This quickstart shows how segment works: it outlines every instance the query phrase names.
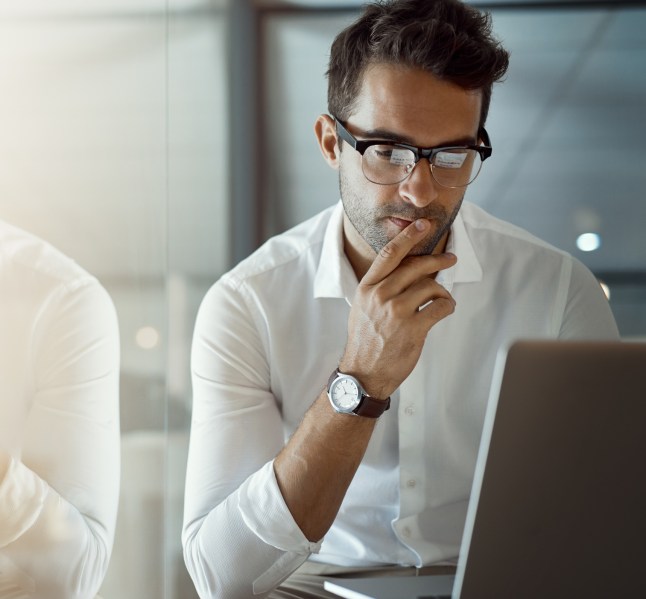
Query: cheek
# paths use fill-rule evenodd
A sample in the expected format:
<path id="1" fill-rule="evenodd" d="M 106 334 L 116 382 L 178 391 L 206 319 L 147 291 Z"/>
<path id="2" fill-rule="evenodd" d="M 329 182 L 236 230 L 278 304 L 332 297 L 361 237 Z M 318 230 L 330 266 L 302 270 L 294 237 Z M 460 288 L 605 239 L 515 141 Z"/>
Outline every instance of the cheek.
<path id="1" fill-rule="evenodd" d="M 447 197 L 446 203 L 442 206 L 446 215 L 447 220 L 452 223 L 461 207 L 464 197 L 464 190 L 449 190 L 452 192 Z"/>
<path id="2" fill-rule="evenodd" d="M 350 160 L 348 156 L 344 156 L 340 163 L 339 172 L 342 193 L 345 195 L 345 199 L 361 204 L 364 209 L 369 208 L 373 210 L 377 207 L 398 202 L 400 198 L 397 185 L 389 186 L 377 185 L 367 180 L 363 174 L 360 161 Z"/>
<path id="3" fill-rule="evenodd" d="M 350 186 L 356 187 L 358 182 L 360 182 L 365 179 L 362 172 L 361 162 L 359 154 L 352 150 L 346 147 L 342 153 L 340 154 L 339 167 L 340 172 Z"/>
<path id="4" fill-rule="evenodd" d="M 438 198 L 438 203 L 444 207 L 448 213 L 451 213 L 455 207 L 460 205 L 462 201 L 464 194 L 464 189 L 445 189 L 441 189 Z"/>
<path id="5" fill-rule="evenodd" d="M 460 189 L 455 191 L 451 196 L 451 205 L 455 208 L 459 208 L 463 202 L 466 191 L 466 189 Z"/>
<path id="6" fill-rule="evenodd" d="M 358 164 L 354 161 L 345 159 L 340 164 L 339 174 L 341 186 L 341 190 L 344 195 L 346 200 L 357 201 L 361 200 L 366 197 L 367 192 L 365 183 L 368 183 L 363 176 L 360 163 Z"/>
<path id="7" fill-rule="evenodd" d="M 388 205 L 392 206 L 397 204 L 401 201 L 401 197 L 399 194 L 397 186 L 380 186 L 372 184 L 371 188 L 370 198 L 374 206 L 384 206 Z"/>

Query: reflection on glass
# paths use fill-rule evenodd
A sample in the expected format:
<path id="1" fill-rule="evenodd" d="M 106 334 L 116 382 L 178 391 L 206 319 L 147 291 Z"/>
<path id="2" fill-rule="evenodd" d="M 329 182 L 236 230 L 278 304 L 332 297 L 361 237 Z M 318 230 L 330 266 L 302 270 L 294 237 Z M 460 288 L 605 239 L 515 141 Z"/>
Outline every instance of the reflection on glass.
<path id="1" fill-rule="evenodd" d="M 94 596 L 105 576 L 113 541 L 119 489 L 119 340 L 117 320 L 110 297 L 93 277 L 48 244 L 0 220 L 0 597 L 11 597 L 63 599 Z"/>

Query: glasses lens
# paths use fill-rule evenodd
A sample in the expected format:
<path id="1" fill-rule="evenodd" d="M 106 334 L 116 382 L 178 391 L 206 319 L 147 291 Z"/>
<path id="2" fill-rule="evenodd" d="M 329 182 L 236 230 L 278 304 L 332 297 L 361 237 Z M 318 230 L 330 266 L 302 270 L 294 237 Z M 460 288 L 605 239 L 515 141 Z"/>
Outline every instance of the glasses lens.
<path id="1" fill-rule="evenodd" d="M 370 181 L 379 184 L 393 184 L 403 181 L 410 173 L 415 165 L 415 156 L 413 152 L 407 149 L 389 145 L 373 145 L 368 148 L 363 155 L 362 164 L 363 172 L 366 178 Z"/>
<path id="2" fill-rule="evenodd" d="M 434 156 L 431 167 L 434 179 L 441 185 L 447 187 L 464 187 L 468 185 L 476 178 L 480 171 L 482 165 L 482 161 L 478 151 L 470 149 L 447 149 L 439 152 Z"/>
<path id="3" fill-rule="evenodd" d="M 415 154 L 411 150 L 393 145 L 373 145 L 368 148 L 363 155 L 362 162 L 363 173 L 369 181 L 384 185 L 395 184 L 405 180 L 415 167 Z M 471 183 L 479 174 L 482 164 L 481 156 L 476 150 L 458 148 L 443 150 L 434 155 L 431 168 L 434 179 L 442 186 L 451 188 L 465 187 Z"/>

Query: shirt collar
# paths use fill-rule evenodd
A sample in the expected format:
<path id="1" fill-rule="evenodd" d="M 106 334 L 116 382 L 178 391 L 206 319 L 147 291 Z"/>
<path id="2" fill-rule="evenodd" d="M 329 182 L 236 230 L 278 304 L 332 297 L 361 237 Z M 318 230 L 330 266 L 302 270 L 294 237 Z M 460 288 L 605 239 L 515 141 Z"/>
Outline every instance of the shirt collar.
<path id="1" fill-rule="evenodd" d="M 455 254 L 458 260 L 454 267 L 439 272 L 435 279 L 441 284 L 451 293 L 454 283 L 463 283 L 476 282 L 482 280 L 483 272 L 474 247 L 467 231 L 464 221 L 460 212 L 459 212 L 453 223 L 447 242 L 446 251 Z"/>
<path id="2" fill-rule="evenodd" d="M 333 210 L 325 231 L 320 259 L 314 281 L 314 298 L 345 298 L 349 303 L 355 293 L 358 282 L 344 251 L 343 232 L 343 207 L 340 201 Z M 465 226 L 462 216 L 459 212 L 450 231 L 446 251 L 454 253 L 459 259 L 455 267 L 439 272 L 436 280 L 450 292 L 455 283 L 477 282 L 482 279 L 483 271 Z"/>
<path id="3" fill-rule="evenodd" d="M 319 263 L 314 281 L 314 298 L 339 298 L 349 300 L 353 297 L 358 283 L 357 279 L 344 251 L 343 226 L 343 217 L 344 213 L 342 204 L 339 200 L 332 212 L 326 228 Z"/>

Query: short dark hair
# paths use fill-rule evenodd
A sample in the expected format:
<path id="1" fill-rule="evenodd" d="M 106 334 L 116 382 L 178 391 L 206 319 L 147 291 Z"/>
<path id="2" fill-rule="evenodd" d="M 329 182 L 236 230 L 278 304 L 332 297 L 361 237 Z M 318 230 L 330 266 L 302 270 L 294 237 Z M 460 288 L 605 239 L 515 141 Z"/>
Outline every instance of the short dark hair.
<path id="1" fill-rule="evenodd" d="M 445 81 L 452 82 L 465 90 L 482 90 L 482 103 L 480 126 L 484 126 L 488 113 L 493 83 L 501 79 L 507 71 L 510 55 L 493 36 L 490 15 L 465 4 L 459 0 L 383 0 L 366 5 L 362 14 L 355 22 L 339 33 L 332 44 L 328 72 L 328 111 L 342 121 L 346 121 L 352 113 L 359 94 L 364 72 L 369 65 L 382 63 L 422 69 Z"/>

